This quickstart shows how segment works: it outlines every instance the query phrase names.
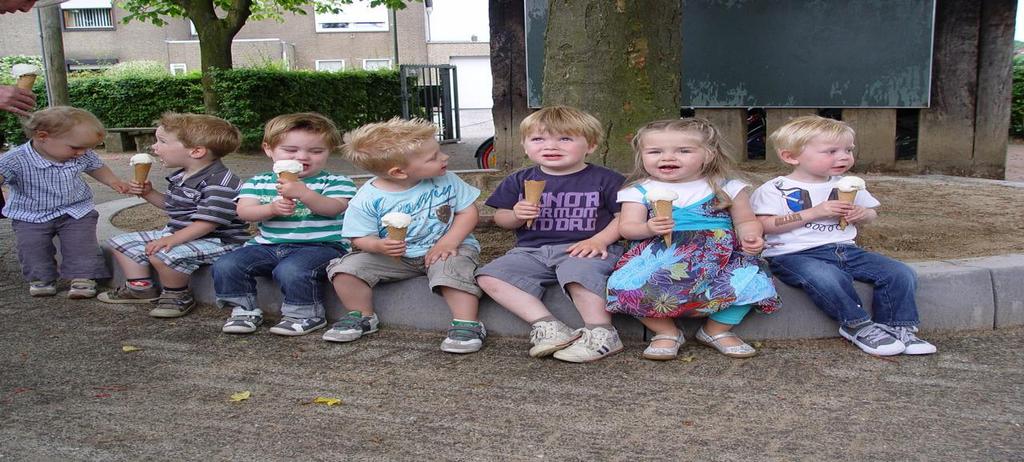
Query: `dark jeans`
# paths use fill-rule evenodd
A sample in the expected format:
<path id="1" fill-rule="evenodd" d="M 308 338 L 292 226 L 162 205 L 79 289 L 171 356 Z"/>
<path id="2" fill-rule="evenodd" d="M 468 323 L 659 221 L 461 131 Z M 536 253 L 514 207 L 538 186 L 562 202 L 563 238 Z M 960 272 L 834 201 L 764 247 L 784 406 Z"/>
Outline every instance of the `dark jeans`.
<path id="1" fill-rule="evenodd" d="M 18 257 L 24 277 L 30 281 L 54 281 L 61 277 L 68 279 L 78 278 L 93 279 L 109 278 L 110 274 L 97 243 L 96 232 L 98 212 L 94 210 L 77 220 L 66 214 L 44 223 L 32 223 L 13 219 L 11 223 L 15 235 Z M 55 236 L 59 238 L 62 259 L 59 274 L 55 258 L 56 250 L 53 240 Z"/>
<path id="2" fill-rule="evenodd" d="M 819 308 L 844 326 L 856 325 L 871 318 L 863 307 L 853 285 L 854 280 L 874 284 L 873 301 L 874 321 L 888 326 L 915 326 L 919 323 L 918 312 L 914 296 L 916 288 L 916 275 L 910 267 L 899 261 L 874 253 L 866 251 L 854 245 L 830 244 L 802 251 L 769 258 L 770 266 L 774 275 L 787 284 L 803 289 Z"/>
<path id="3" fill-rule="evenodd" d="M 256 277 L 272 277 L 279 285 L 283 295 L 282 316 L 303 319 L 317 317 L 324 317 L 323 292 L 322 284 L 327 281 L 325 269 L 330 261 L 344 254 L 342 247 L 334 243 L 302 243 L 288 244 L 246 245 L 218 258 L 212 266 L 213 277 L 218 307 L 236 306 L 252 312 L 259 309 L 256 298 Z"/>

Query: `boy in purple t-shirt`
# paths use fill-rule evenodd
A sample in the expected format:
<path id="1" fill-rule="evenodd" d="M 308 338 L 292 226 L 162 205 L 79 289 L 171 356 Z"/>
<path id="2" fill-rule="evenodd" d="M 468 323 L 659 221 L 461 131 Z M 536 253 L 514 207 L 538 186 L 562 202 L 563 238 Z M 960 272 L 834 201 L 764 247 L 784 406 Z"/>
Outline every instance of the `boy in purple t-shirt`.
<path id="1" fill-rule="evenodd" d="M 571 362 L 591 362 L 622 350 L 623 346 L 606 310 L 606 281 L 622 251 L 617 225 L 618 204 L 615 197 L 625 178 L 617 172 L 585 162 L 586 157 L 601 143 L 603 131 L 599 121 L 588 113 L 570 107 L 556 106 L 541 109 L 523 120 L 520 127 L 527 156 L 538 165 L 515 172 L 504 180 L 487 200 L 486 205 L 497 208 L 493 221 L 500 227 L 516 230 L 517 244 L 511 251 L 477 271 L 477 282 L 489 296 L 522 319 L 532 324 L 530 356 L 537 357 L 551 355 L 560 360 Z M 546 284 L 557 283 L 573 301 L 585 324 L 583 329 L 573 330 L 554 317 L 541 300 Z M 544 192 L 538 205 L 524 200 L 524 180 L 544 180 Z"/>

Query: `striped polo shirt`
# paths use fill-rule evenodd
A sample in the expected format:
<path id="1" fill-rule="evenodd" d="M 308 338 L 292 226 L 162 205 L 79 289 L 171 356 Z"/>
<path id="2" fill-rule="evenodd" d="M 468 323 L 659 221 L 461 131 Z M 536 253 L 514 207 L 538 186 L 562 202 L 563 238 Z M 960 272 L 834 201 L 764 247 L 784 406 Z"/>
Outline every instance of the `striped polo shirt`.
<path id="1" fill-rule="evenodd" d="M 178 170 L 166 178 L 169 184 L 165 197 L 165 210 L 169 218 L 167 226 L 168 231 L 173 233 L 190 225 L 198 220 L 211 222 L 217 224 L 217 229 L 203 237 L 220 238 L 224 243 L 239 244 L 248 241 L 247 224 L 238 218 L 234 201 L 242 181 L 218 159 L 187 178 L 184 169 Z"/>
<path id="2" fill-rule="evenodd" d="M 94 151 L 90 150 L 80 157 L 61 163 L 57 163 L 43 158 L 28 142 L 9 151 L 0 157 L 0 174 L 2 182 L 9 186 L 10 194 L 3 209 L 3 214 L 15 220 L 36 223 L 46 222 L 66 214 L 76 219 L 80 219 L 94 209 L 92 191 L 81 176 L 81 172 L 91 172 L 104 166 L 103 162 Z"/>
<path id="3" fill-rule="evenodd" d="M 248 243 L 253 244 L 306 243 L 317 242 L 340 242 L 348 251 L 350 243 L 340 235 L 344 214 L 329 217 L 315 214 L 301 201 L 297 201 L 294 215 L 274 217 L 259 223 L 259 234 Z M 346 176 L 322 171 L 315 175 L 301 179 L 309 189 L 325 197 L 340 199 L 347 199 L 354 196 L 356 189 L 352 180 Z M 269 204 L 279 197 L 277 190 L 277 175 L 271 172 L 267 172 L 258 175 L 244 183 L 237 198 L 255 198 L 262 204 Z"/>

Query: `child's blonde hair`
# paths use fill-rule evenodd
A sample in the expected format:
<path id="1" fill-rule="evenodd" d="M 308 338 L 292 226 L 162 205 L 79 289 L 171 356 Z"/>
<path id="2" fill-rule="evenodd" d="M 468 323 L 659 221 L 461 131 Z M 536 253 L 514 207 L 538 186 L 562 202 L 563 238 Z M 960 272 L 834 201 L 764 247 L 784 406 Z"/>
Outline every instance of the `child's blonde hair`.
<path id="1" fill-rule="evenodd" d="M 293 113 L 280 115 L 267 122 L 264 129 L 263 143 L 270 148 L 274 148 L 280 144 L 287 133 L 296 130 L 305 131 L 322 136 L 330 151 L 334 152 L 342 143 L 341 136 L 335 124 L 328 118 L 318 113 Z"/>
<path id="2" fill-rule="evenodd" d="M 833 140 L 843 135 L 855 136 L 854 129 L 844 122 L 838 120 L 812 115 L 794 118 L 776 130 L 769 136 L 769 140 L 773 145 L 777 155 L 784 151 L 789 151 L 795 158 L 809 142 L 816 137 L 821 136 Z"/>
<path id="3" fill-rule="evenodd" d="M 603 128 L 599 120 L 587 112 L 569 106 L 547 106 L 531 114 L 521 121 L 520 130 L 522 141 L 526 141 L 527 137 L 534 133 L 543 132 L 576 136 L 583 136 L 590 146 L 597 146 L 603 141 L 604 135 Z"/>
<path id="4" fill-rule="evenodd" d="M 343 152 L 346 157 L 357 166 L 378 175 L 382 175 L 394 167 L 404 168 L 408 163 L 410 158 L 424 142 L 436 138 L 436 128 L 431 122 L 421 119 L 404 120 L 396 117 L 385 122 L 372 123 L 364 125 L 345 134 Z"/>
<path id="5" fill-rule="evenodd" d="M 157 123 L 165 131 L 172 134 L 187 148 L 205 147 L 215 158 L 220 158 L 235 151 L 240 146 L 241 134 L 239 130 L 226 120 L 211 115 L 184 113 L 173 113 L 169 112 L 163 114 Z"/>
<path id="6" fill-rule="evenodd" d="M 654 132 L 674 131 L 691 133 L 697 136 L 701 146 L 707 151 L 708 156 L 701 168 L 701 176 L 706 180 L 716 196 L 715 209 L 725 209 L 732 205 L 732 200 L 722 187 L 726 180 L 742 178 L 728 152 L 727 146 L 718 129 L 707 120 L 702 118 L 685 118 L 653 121 L 638 129 L 632 140 L 632 146 L 635 158 L 635 165 L 634 170 L 628 177 L 625 188 L 651 177 L 644 167 L 642 159 L 643 141 L 645 135 Z"/>
<path id="7" fill-rule="evenodd" d="M 106 133 L 102 122 L 94 115 L 86 110 L 68 106 L 56 106 L 35 112 L 23 123 L 23 131 L 28 138 L 32 138 L 39 132 L 45 132 L 51 136 L 59 136 L 71 131 L 75 126 L 86 125 L 95 129 L 96 139 L 94 144 L 99 144 L 103 139 Z"/>

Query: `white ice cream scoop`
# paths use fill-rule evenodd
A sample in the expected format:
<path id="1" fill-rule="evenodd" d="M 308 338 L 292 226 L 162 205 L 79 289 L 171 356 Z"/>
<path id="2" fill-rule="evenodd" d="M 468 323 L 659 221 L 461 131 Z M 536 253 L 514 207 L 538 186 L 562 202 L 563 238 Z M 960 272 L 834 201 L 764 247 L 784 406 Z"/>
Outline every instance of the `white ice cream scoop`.
<path id="1" fill-rule="evenodd" d="M 647 200 L 651 202 L 660 201 L 673 201 L 678 199 L 678 194 L 672 190 L 664 189 L 660 189 L 656 188 L 648 191 L 645 196 Z"/>
<path id="2" fill-rule="evenodd" d="M 836 188 L 842 192 L 849 192 L 862 190 L 866 188 L 866 183 L 862 178 L 854 176 L 846 176 L 837 181 Z"/>
<path id="3" fill-rule="evenodd" d="M 28 75 L 32 74 L 37 75 L 40 73 L 40 67 L 32 64 L 14 64 L 11 69 L 11 73 L 14 78 L 17 78 L 23 75 Z"/>
<path id="4" fill-rule="evenodd" d="M 282 173 L 286 172 L 295 173 L 301 173 L 303 169 L 301 162 L 294 160 L 280 160 L 274 162 L 273 169 L 273 173 Z"/>
<path id="5" fill-rule="evenodd" d="M 408 227 L 412 220 L 412 216 L 401 212 L 391 212 L 384 215 L 381 219 L 382 224 L 387 227 L 403 228 Z"/>
<path id="6" fill-rule="evenodd" d="M 154 158 L 150 155 L 146 153 L 139 153 L 134 155 L 130 159 L 130 165 L 145 164 L 150 164 L 154 162 Z"/>

